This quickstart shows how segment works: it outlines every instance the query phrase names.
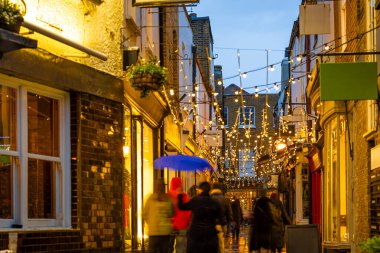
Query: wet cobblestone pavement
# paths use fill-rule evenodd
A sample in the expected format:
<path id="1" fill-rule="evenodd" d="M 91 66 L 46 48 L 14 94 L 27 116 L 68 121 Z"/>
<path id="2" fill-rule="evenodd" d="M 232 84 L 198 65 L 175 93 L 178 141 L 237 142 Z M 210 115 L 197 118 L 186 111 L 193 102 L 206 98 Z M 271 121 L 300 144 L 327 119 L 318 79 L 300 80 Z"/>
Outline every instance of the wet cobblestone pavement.
<path id="1" fill-rule="evenodd" d="M 232 238 L 231 232 L 229 235 L 225 240 L 225 253 L 231 253 L 235 252 L 244 253 L 248 253 L 249 251 L 248 245 L 249 243 L 248 239 L 249 235 L 249 231 L 250 227 L 248 226 L 242 226 L 238 240 Z M 285 246 L 282 252 L 282 253 L 286 253 L 285 248 Z M 266 251 L 263 251 L 259 253 L 267 253 Z M 267 252 L 270 253 L 269 251 Z"/>

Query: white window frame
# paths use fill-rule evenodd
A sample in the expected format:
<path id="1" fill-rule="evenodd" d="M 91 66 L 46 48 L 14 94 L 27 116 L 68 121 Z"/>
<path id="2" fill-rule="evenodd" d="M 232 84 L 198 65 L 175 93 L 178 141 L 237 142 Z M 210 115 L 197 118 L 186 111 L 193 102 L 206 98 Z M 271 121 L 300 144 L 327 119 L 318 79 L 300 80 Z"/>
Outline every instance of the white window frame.
<path id="1" fill-rule="evenodd" d="M 256 128 L 255 119 L 255 106 L 245 106 L 244 108 L 244 112 L 243 112 L 242 107 L 239 107 L 239 116 L 238 114 L 239 120 L 239 128 L 244 128 L 248 127 L 248 125 L 242 124 L 240 116 L 241 116 L 241 113 L 247 113 L 245 111 L 245 110 L 251 108 L 253 108 L 253 111 L 251 117 L 251 123 L 250 128 Z"/>
<path id="2" fill-rule="evenodd" d="M 16 165 L 13 169 L 13 219 L 0 219 L 0 228 L 10 228 L 12 224 L 21 224 L 23 229 L 38 227 L 71 227 L 71 181 L 70 158 L 71 149 L 70 148 L 70 102 L 69 93 L 38 84 L 0 74 L 0 84 L 17 90 L 17 151 L 12 151 L 0 150 L 0 155 L 9 155 L 16 160 Z M 28 153 L 27 96 L 27 92 L 30 92 L 51 98 L 59 101 L 59 123 L 60 157 L 55 157 Z M 55 201 L 55 219 L 34 219 L 28 218 L 28 158 L 41 159 L 48 161 L 58 162 L 55 171 L 56 192 Z"/>

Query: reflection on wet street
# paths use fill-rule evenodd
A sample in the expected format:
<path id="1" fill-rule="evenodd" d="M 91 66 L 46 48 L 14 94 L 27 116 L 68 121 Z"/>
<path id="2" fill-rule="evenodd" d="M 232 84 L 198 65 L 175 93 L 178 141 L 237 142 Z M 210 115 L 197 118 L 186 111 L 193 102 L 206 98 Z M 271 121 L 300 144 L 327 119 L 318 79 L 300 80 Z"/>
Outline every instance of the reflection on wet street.
<path id="1" fill-rule="evenodd" d="M 249 246 L 248 248 L 249 242 L 249 234 L 250 226 L 241 226 L 240 236 L 237 240 L 232 238 L 231 232 L 229 235 L 225 240 L 225 253 L 239 252 L 240 253 L 248 253 L 249 251 Z M 286 253 L 285 248 L 285 246 L 281 253 Z"/>

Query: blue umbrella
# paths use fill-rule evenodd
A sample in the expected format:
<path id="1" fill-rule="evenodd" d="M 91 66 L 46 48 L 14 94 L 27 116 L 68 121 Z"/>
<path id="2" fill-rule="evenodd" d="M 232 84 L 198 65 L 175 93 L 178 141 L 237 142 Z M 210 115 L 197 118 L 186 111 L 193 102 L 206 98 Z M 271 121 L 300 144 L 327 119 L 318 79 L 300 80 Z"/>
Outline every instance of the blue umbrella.
<path id="1" fill-rule="evenodd" d="M 207 160 L 196 156 L 182 155 L 167 155 L 169 156 L 164 156 L 159 158 L 154 161 L 154 168 L 156 169 L 160 169 L 167 168 L 176 170 L 181 171 L 201 171 L 207 169 L 208 169 L 212 170 L 213 168 Z"/>

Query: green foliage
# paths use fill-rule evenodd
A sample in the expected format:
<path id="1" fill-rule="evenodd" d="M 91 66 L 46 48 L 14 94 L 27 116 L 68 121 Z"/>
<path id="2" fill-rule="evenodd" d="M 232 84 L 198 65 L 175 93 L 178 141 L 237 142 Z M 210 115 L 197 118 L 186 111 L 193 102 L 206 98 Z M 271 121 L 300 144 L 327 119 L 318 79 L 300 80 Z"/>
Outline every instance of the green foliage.
<path id="1" fill-rule="evenodd" d="M 362 252 L 369 253 L 376 253 L 380 252 L 380 237 L 378 236 L 377 236 L 369 238 L 367 241 L 361 243 L 360 246 L 360 248 L 364 251 Z"/>
<path id="2" fill-rule="evenodd" d="M 165 67 L 160 66 L 156 58 L 150 58 L 148 61 L 141 59 L 134 65 L 128 67 L 126 71 L 126 78 L 129 79 L 131 86 L 142 91 L 142 97 L 143 97 L 152 90 L 157 90 L 168 83 L 167 70 Z M 156 89 L 153 89 L 149 87 L 142 88 L 139 83 L 136 83 L 141 76 L 145 76 L 150 75 L 155 79 Z"/>
<path id="3" fill-rule="evenodd" d="M 21 11 L 18 5 L 10 2 L 9 0 L 0 0 L 0 24 L 10 25 L 14 25 L 22 22 L 23 21 L 23 17 L 21 13 Z"/>

